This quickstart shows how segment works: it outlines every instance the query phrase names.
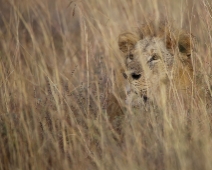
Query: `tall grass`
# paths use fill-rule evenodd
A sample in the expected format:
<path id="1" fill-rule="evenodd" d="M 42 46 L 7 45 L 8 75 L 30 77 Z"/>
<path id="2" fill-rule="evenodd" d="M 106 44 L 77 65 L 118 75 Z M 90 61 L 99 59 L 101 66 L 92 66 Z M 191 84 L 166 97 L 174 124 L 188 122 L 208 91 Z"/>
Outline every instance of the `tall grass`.
<path id="1" fill-rule="evenodd" d="M 211 29 L 212 24 L 211 13 L 212 3 L 208 0 L 131 0 L 108 0 L 104 1 L 92 0 L 87 1 L 53 0 L 0 0 L 0 91 L 0 169 L 93 169 L 119 169 L 123 170 L 148 169 L 165 169 L 169 170 L 176 169 L 189 170 L 212 169 L 212 147 L 211 124 L 210 120 L 211 114 L 206 108 L 204 104 L 197 100 L 193 108 L 189 113 L 179 105 L 165 114 L 152 108 L 144 112 L 127 109 L 122 106 L 122 90 L 118 90 L 116 86 L 122 88 L 120 84 L 115 81 L 114 72 L 123 66 L 122 59 L 117 44 L 117 38 L 120 33 L 126 30 L 131 30 L 151 18 L 159 19 L 161 15 L 173 23 L 176 27 L 184 29 L 196 36 L 198 53 L 197 59 L 201 65 L 200 69 L 204 74 L 199 81 L 203 81 L 210 87 L 210 75 L 212 66 L 211 51 Z M 113 101 L 109 110 L 107 104 Z"/>

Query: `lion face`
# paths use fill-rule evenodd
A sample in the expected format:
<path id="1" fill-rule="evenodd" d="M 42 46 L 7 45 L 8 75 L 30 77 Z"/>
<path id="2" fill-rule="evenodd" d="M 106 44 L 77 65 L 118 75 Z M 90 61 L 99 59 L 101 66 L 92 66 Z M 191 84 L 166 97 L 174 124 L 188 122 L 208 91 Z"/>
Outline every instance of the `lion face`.
<path id="1" fill-rule="evenodd" d="M 167 41 L 167 37 L 170 39 L 167 35 L 161 36 L 150 36 L 152 35 L 143 36 L 142 38 L 132 33 L 124 33 L 119 36 L 119 46 L 120 50 L 124 53 L 124 57 L 126 68 L 125 77 L 129 82 L 131 86 L 131 90 L 137 98 L 143 99 L 144 101 L 155 98 L 159 93 L 161 85 L 169 86 L 171 81 L 176 78 L 176 82 L 183 86 L 187 80 L 190 80 L 190 72 L 192 65 L 190 57 L 191 52 L 190 51 L 189 37 L 185 34 L 179 34 L 178 38 L 171 41 Z"/>
<path id="2" fill-rule="evenodd" d="M 152 37 L 154 38 L 147 37 L 143 39 L 138 41 L 135 45 L 134 49 L 130 51 L 130 53 L 126 55 L 125 60 L 127 71 L 125 72 L 127 76 L 126 76 L 131 85 L 131 90 L 142 98 L 146 99 L 147 98 L 152 95 L 150 93 L 154 91 L 158 88 L 161 83 L 167 83 L 168 79 L 171 75 L 171 71 L 174 60 L 174 58 L 172 54 L 167 50 L 165 45 L 163 41 L 158 38 Z"/>

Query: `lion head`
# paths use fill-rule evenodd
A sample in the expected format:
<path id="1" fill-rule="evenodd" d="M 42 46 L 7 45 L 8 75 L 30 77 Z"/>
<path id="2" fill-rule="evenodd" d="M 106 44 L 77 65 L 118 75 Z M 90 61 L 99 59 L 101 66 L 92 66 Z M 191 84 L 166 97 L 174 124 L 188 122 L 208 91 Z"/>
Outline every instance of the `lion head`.
<path id="1" fill-rule="evenodd" d="M 137 32 L 127 32 L 120 34 L 118 42 L 119 48 L 123 53 L 126 70 L 124 74 L 126 78 L 129 82 L 131 86 L 131 90 L 137 98 L 141 98 L 145 101 L 156 98 L 160 95 L 158 92 L 161 91 L 161 87 L 166 87 L 166 93 L 168 88 L 172 85 L 178 89 L 184 90 L 189 88 L 191 86 L 193 73 L 192 60 L 192 50 L 191 35 L 181 30 L 175 30 L 171 28 L 171 26 L 166 23 L 162 22 L 158 24 L 151 22 L 151 23 L 141 26 Z"/>

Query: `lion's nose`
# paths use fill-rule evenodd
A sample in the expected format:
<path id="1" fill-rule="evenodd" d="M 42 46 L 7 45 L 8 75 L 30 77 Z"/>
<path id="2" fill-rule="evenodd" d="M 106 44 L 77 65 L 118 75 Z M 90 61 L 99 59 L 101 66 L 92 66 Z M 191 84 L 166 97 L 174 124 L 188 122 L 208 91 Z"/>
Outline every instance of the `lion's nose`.
<path id="1" fill-rule="evenodd" d="M 133 79 L 138 80 L 141 76 L 141 74 L 132 73 L 131 76 Z"/>

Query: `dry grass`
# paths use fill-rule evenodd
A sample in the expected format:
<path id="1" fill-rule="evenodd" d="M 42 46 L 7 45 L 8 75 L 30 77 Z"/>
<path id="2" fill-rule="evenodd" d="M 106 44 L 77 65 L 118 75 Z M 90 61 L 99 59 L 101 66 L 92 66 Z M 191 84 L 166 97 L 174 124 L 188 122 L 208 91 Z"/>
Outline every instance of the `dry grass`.
<path id="1" fill-rule="evenodd" d="M 150 18 L 158 19 L 161 14 L 168 20 L 173 22 L 178 28 L 182 28 L 190 32 L 197 37 L 199 55 L 197 59 L 201 64 L 201 70 L 204 74 L 201 80 L 210 86 L 210 76 L 212 63 L 211 54 L 212 5 L 209 0 L 131 0 L 108 0 L 104 1 L 94 0 L 85 1 L 55 0 L 0 0 L 0 81 L 0 149 L 0 169 L 86 169 L 110 169 L 132 170 L 141 169 L 156 170 L 163 169 L 172 170 L 176 169 L 189 170 L 212 169 L 212 137 L 210 115 L 201 101 L 197 101 L 189 113 L 179 105 L 175 110 L 171 109 L 167 112 L 156 113 L 153 108 L 146 113 L 135 111 L 125 110 L 123 115 L 117 118 L 124 120 L 121 129 L 123 136 L 119 136 L 120 126 L 117 133 L 111 125 L 110 116 L 114 110 L 107 112 L 107 106 L 108 92 L 113 91 L 114 80 L 112 78 L 114 68 L 121 64 L 119 57 L 121 57 L 117 44 L 117 37 L 122 31 L 132 29 Z"/>

